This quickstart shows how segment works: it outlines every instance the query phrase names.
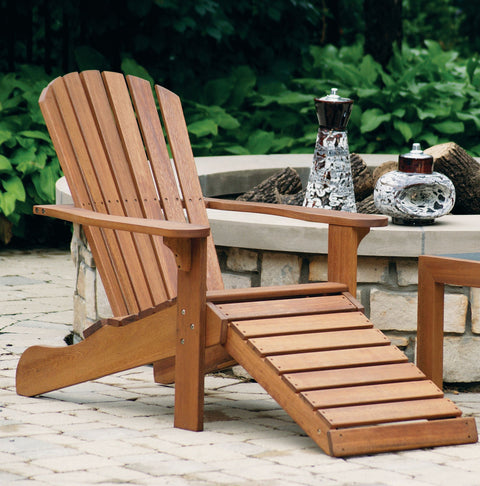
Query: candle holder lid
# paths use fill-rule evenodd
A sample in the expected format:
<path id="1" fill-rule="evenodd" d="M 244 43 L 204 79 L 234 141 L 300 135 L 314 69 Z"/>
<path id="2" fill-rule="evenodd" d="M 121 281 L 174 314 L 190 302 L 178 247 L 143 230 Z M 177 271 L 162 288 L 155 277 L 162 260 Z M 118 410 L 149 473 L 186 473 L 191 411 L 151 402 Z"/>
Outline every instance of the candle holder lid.
<path id="1" fill-rule="evenodd" d="M 408 153 L 399 155 L 398 167 L 399 171 L 403 172 L 412 173 L 423 173 L 428 174 L 433 172 L 433 157 L 430 155 L 423 152 L 419 143 L 413 143 L 412 150 Z"/>
<path id="2" fill-rule="evenodd" d="M 321 98 L 314 98 L 315 106 L 320 127 L 335 130 L 345 130 L 349 120 L 353 104 L 353 100 L 339 96 L 336 88 L 332 88 L 331 93 Z"/>

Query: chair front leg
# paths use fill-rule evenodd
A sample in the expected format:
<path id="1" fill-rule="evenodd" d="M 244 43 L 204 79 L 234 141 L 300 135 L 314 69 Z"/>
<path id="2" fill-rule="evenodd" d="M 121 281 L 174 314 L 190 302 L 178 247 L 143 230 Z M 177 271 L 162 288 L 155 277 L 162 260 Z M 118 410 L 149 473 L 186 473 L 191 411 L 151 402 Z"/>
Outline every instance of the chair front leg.
<path id="1" fill-rule="evenodd" d="M 177 334 L 175 368 L 175 403 L 174 426 L 180 428 L 195 431 L 203 431 L 204 387 L 205 331 L 207 251 L 206 238 L 198 238 L 190 240 L 176 240 L 164 239 L 166 244 L 174 251 L 178 267 L 178 291 Z"/>

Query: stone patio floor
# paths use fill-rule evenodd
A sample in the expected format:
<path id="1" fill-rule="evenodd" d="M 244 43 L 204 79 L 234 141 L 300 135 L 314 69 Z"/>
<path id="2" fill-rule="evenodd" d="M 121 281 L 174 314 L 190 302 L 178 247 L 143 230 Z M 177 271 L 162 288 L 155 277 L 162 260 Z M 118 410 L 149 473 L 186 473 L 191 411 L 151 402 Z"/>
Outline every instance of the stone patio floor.
<path id="1" fill-rule="evenodd" d="M 77 485 L 111 484 L 158 485 L 303 485 L 340 486 L 361 485 L 480 486 L 480 444 L 446 447 L 341 459 L 327 457 L 257 384 L 228 376 L 211 375 L 206 378 L 205 432 L 195 433 L 172 428 L 174 387 L 154 384 L 151 367 L 144 367 L 55 392 L 34 399 L 16 396 L 14 383 L 15 369 L 20 355 L 29 345 L 64 345 L 64 337 L 71 332 L 74 279 L 74 267 L 68 252 L 48 250 L 23 252 L 0 250 L 0 484 Z M 469 416 L 480 418 L 480 393 L 447 394 Z"/>

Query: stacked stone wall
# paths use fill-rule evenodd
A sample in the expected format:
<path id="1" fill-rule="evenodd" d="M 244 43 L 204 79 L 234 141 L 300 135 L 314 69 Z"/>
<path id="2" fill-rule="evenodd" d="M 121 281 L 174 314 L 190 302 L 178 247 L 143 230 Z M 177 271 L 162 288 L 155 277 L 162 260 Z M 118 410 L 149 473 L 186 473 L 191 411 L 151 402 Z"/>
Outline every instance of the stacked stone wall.
<path id="1" fill-rule="evenodd" d="M 360 256 L 358 262 L 358 279 L 357 298 L 364 305 L 366 314 L 377 328 L 381 330 L 414 361 L 415 352 L 417 309 L 417 258 L 412 258 Z M 227 247 L 216 247 L 226 288 L 241 288 L 253 286 L 287 285 L 327 280 L 327 255 L 277 252 Z M 445 324 L 444 377 L 446 382 L 480 382 L 480 367 L 477 360 L 480 355 L 480 289 L 447 286 L 445 290 Z M 81 336 L 84 329 L 100 318 L 112 316 L 102 283 L 81 228 L 75 227 L 71 248 L 77 271 L 77 281 L 74 299 L 74 333 Z"/>

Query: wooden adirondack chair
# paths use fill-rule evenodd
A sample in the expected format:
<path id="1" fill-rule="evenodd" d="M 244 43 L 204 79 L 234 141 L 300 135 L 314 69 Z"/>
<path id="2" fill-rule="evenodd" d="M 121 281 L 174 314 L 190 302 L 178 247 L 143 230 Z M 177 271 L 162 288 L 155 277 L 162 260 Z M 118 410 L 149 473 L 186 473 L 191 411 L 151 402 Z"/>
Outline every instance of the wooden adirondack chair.
<path id="1" fill-rule="evenodd" d="M 98 322 L 85 332 L 85 340 L 73 346 L 54 348 L 36 346 L 26 349 L 17 367 L 17 393 L 32 396 L 148 363 L 154 363 L 156 380 L 170 381 L 174 362 L 175 398 L 174 426 L 198 431 L 203 428 L 203 374 L 235 359 L 261 384 L 326 453 L 337 456 L 477 441 L 474 418 L 462 418 L 459 409 L 430 381 L 364 317 L 361 306 L 355 299 L 357 246 L 372 226 L 386 225 L 384 217 L 278 205 L 246 203 L 203 198 L 179 98 L 159 85 L 155 89 L 173 159 L 171 163 L 150 84 L 136 77 L 92 71 L 58 77 L 43 91 L 39 103 L 74 199 L 74 206 L 37 206 L 35 213 L 62 218 L 83 225 L 115 317 Z M 328 282 L 280 287 L 224 290 L 205 208 L 266 213 L 329 224 Z"/>

